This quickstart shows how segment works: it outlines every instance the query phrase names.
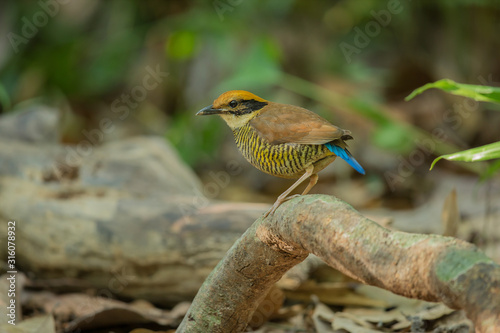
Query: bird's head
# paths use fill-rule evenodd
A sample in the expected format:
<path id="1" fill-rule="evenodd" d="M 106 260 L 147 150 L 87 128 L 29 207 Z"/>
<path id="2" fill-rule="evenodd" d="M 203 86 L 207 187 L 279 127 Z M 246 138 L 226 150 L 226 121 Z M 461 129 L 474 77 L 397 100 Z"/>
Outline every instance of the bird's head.
<path id="1" fill-rule="evenodd" d="M 269 102 L 249 92 L 241 90 L 232 90 L 224 93 L 217 98 L 212 105 L 210 105 L 200 110 L 196 115 L 210 115 L 217 114 L 221 116 L 232 130 L 239 128 L 245 125 L 254 117 L 260 113 L 260 112 Z"/>

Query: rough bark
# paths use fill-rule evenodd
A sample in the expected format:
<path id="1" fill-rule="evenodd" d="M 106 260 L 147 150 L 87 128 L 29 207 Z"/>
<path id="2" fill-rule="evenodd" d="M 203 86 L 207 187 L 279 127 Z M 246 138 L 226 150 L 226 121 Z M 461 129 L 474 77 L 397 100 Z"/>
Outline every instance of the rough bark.
<path id="1" fill-rule="evenodd" d="M 367 219 L 341 200 L 326 195 L 309 195 L 294 199 L 284 204 L 270 218 L 257 220 L 232 247 L 223 259 L 212 272 L 200 289 L 177 332 L 234 332 L 243 331 L 258 305 L 270 288 L 288 269 L 301 261 L 310 253 L 317 255 L 329 265 L 364 283 L 383 288 L 404 296 L 430 301 L 439 301 L 455 309 L 464 309 L 468 317 L 475 323 L 477 332 L 500 332 L 500 266 L 496 264 L 473 245 L 455 238 L 432 235 L 411 234 L 387 229 Z"/>

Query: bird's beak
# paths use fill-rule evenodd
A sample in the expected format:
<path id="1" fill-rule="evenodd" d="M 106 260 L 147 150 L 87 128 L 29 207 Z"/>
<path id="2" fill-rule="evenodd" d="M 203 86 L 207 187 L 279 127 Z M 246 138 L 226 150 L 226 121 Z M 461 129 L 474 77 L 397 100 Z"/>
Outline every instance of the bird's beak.
<path id="1" fill-rule="evenodd" d="M 209 115 L 220 114 L 224 112 L 222 109 L 217 109 L 213 108 L 213 105 L 210 105 L 206 107 L 197 112 L 196 115 Z"/>

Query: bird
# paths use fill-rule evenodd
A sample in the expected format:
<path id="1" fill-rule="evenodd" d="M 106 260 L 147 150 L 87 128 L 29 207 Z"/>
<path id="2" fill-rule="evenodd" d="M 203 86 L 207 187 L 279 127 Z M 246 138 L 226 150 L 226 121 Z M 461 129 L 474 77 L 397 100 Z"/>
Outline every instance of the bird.
<path id="1" fill-rule="evenodd" d="M 345 161 L 358 172 L 364 175 L 365 171 L 348 150 L 345 141 L 353 139 L 350 131 L 337 127 L 315 113 L 299 106 L 271 102 L 245 90 L 231 90 L 222 94 L 210 105 L 198 111 L 195 115 L 218 115 L 225 121 L 232 131 L 238 148 L 247 161 L 259 170 L 271 175 L 279 177 L 298 180 L 279 196 L 270 210 L 265 213 L 264 218 L 273 213 L 284 202 L 296 196 L 289 196 L 292 191 L 302 183 L 309 178 L 309 182 L 301 195 L 307 194 L 318 181 L 318 173 L 339 157 Z"/>

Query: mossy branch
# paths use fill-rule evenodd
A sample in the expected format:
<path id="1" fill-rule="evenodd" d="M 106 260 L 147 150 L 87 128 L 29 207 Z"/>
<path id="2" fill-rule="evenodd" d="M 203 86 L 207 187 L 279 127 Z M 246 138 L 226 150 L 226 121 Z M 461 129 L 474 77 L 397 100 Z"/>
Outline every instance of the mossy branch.
<path id="1" fill-rule="evenodd" d="M 500 267 L 473 245 L 459 239 L 434 235 L 411 234 L 387 229 L 368 219 L 339 199 L 324 195 L 307 195 L 285 202 L 271 217 L 257 220 L 232 247 L 206 280 L 200 289 L 177 332 L 236 332 L 244 330 L 258 306 L 273 285 L 286 271 L 306 258 L 309 253 L 315 254 L 332 267 L 364 283 L 382 288 L 403 296 L 430 301 L 442 302 L 452 308 L 463 309 L 476 326 L 476 331 L 484 333 L 500 332 Z"/>

